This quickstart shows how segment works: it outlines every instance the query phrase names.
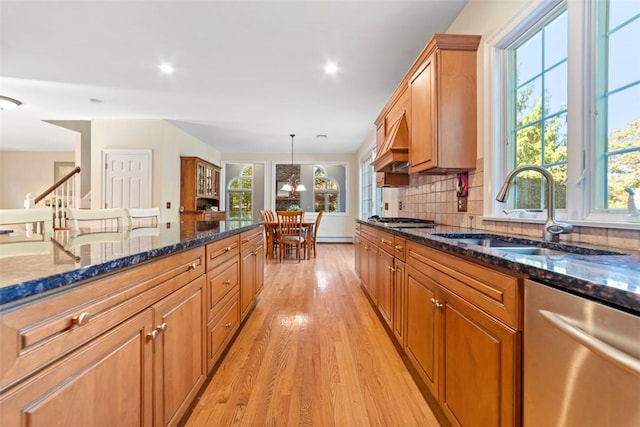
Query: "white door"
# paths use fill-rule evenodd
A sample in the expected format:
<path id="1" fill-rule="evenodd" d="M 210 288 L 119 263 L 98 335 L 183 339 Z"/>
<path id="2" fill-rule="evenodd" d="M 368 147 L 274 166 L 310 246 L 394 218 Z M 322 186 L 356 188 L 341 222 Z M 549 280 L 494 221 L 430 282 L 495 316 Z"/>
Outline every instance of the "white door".
<path id="1" fill-rule="evenodd" d="M 104 171 L 103 180 L 104 185 L 102 201 L 102 207 L 107 208 L 146 208 L 151 207 L 151 168 L 152 150 L 103 150 L 102 155 Z"/>

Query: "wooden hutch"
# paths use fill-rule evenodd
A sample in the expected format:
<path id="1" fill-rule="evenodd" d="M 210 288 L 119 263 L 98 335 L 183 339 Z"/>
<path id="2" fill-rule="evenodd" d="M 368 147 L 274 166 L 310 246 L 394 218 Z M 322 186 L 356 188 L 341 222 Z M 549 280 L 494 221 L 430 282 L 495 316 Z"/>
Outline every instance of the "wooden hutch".
<path id="1" fill-rule="evenodd" d="M 197 157 L 189 156 L 182 156 L 181 161 L 180 212 L 182 220 L 218 221 L 226 219 L 226 213 L 220 210 L 220 167 Z"/>

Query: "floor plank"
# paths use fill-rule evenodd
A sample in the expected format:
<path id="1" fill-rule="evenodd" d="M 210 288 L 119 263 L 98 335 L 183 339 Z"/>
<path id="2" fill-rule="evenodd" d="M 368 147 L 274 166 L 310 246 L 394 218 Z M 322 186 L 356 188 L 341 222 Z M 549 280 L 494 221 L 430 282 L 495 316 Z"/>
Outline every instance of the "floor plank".
<path id="1" fill-rule="evenodd" d="M 354 247 L 350 244 L 318 244 L 318 258 L 303 261 L 267 262 L 265 269 L 265 287 L 254 310 L 214 375 L 186 423 L 187 427 L 208 426 L 440 426 L 420 393 L 395 348 L 361 289 L 354 270 Z"/>

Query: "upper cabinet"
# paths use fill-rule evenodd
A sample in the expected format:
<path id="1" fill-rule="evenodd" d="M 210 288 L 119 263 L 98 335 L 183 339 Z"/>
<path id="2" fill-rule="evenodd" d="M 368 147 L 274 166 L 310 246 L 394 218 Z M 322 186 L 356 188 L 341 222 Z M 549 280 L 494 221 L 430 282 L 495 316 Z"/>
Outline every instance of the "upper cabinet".
<path id="1" fill-rule="evenodd" d="M 419 65 L 408 80 L 411 116 L 409 136 L 409 173 L 445 173 L 449 171 L 475 169 L 477 142 L 476 80 L 476 51 L 480 40 L 479 36 L 437 34 L 431 40 L 419 58 Z"/>
<path id="2" fill-rule="evenodd" d="M 372 164 L 378 174 L 378 186 L 384 185 L 390 174 L 405 174 L 406 178 L 400 181 L 402 186 L 408 184 L 408 174 L 421 173 L 444 173 L 475 168 L 477 139 L 476 92 L 476 52 L 481 36 L 467 35 L 435 34 L 409 70 L 376 120 L 377 155 Z"/>

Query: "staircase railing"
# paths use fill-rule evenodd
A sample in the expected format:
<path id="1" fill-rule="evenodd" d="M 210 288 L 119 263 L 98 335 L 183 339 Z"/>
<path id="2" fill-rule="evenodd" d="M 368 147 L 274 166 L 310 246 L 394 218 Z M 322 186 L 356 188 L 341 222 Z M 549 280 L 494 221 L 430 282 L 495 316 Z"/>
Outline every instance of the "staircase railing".
<path id="1" fill-rule="evenodd" d="M 67 207 L 74 207 L 76 202 L 76 180 L 81 169 L 79 165 L 39 195 L 34 198 L 34 204 L 38 207 L 52 207 L 53 229 L 63 229 L 68 227 L 65 211 Z"/>

